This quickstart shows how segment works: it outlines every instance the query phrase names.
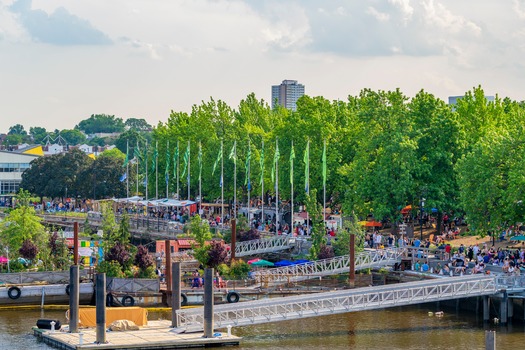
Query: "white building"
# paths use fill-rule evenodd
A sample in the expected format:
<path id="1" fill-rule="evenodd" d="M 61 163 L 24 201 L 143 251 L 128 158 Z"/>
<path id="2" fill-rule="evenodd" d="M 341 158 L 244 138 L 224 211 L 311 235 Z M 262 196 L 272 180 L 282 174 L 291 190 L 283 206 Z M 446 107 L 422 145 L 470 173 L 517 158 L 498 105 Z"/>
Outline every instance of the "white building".
<path id="1" fill-rule="evenodd" d="M 304 85 L 300 84 L 295 80 L 283 80 L 283 82 L 279 85 L 272 86 L 272 110 L 276 105 L 280 105 L 284 107 L 293 111 L 296 111 L 296 104 L 297 100 L 305 94 L 305 89 Z"/>
<path id="2" fill-rule="evenodd" d="M 0 196 L 10 195 L 17 193 L 19 189 L 22 178 L 22 173 L 30 167 L 30 162 L 38 157 L 37 155 L 0 151 Z M 3 199 L 0 197 L 0 203 Z"/>

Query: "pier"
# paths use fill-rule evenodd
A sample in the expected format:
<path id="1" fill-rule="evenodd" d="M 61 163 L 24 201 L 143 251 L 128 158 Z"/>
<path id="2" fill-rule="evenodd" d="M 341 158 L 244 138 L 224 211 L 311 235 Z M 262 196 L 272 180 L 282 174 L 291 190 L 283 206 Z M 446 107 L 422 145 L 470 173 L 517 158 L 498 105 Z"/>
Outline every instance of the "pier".
<path id="1" fill-rule="evenodd" d="M 107 342 L 103 344 L 96 344 L 97 337 L 95 329 L 82 329 L 80 333 L 74 333 L 44 330 L 33 327 L 33 334 L 41 341 L 57 349 L 70 350 L 103 349 L 156 349 L 154 350 L 189 348 L 198 347 L 214 347 L 239 345 L 241 339 L 242 338 L 224 333 L 216 333 L 217 336 L 210 338 L 204 338 L 202 333 L 185 333 L 179 334 L 173 331 L 171 327 L 171 321 L 166 320 L 162 321 L 148 321 L 148 325 L 143 327 L 137 331 L 113 332 L 106 332 L 106 338 Z"/>

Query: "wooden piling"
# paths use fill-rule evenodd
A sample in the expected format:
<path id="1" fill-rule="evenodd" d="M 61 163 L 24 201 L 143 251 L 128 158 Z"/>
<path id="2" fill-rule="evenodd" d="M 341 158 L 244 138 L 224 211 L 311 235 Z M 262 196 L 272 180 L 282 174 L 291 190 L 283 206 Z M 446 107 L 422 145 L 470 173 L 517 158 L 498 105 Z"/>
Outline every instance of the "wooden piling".
<path id="1" fill-rule="evenodd" d="M 79 311 L 79 265 L 71 265 L 70 268 L 69 294 L 69 318 L 70 316 L 69 325 L 69 329 L 71 333 L 78 333 Z"/>
<path id="2" fill-rule="evenodd" d="M 213 290 L 213 268 L 205 268 L 204 285 L 204 338 L 212 338 L 213 336 L 214 321 L 213 306 L 214 299 Z"/>
<path id="3" fill-rule="evenodd" d="M 105 273 L 97 273 L 96 278 L 96 344 L 106 344 L 106 277 Z"/>
<path id="4" fill-rule="evenodd" d="M 181 309 L 181 262 L 173 262 L 171 272 L 172 270 L 172 298 L 171 302 L 172 312 L 172 327 L 179 327 L 176 311 Z"/>

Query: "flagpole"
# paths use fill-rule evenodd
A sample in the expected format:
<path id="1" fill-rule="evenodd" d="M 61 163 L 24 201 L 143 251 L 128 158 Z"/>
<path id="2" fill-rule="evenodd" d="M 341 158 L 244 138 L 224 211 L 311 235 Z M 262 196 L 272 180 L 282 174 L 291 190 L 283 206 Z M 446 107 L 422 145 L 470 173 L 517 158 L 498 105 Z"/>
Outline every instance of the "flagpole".
<path id="1" fill-rule="evenodd" d="M 262 205 L 261 218 L 263 230 L 264 230 L 265 226 L 264 207 L 264 157 L 261 161 L 261 199 Z M 261 155 L 264 156 L 264 140 L 262 140 L 262 144 Z"/>
<path id="2" fill-rule="evenodd" d="M 275 227 L 276 229 L 275 234 L 278 234 L 278 229 L 279 215 L 278 210 L 279 194 L 278 189 L 279 191 L 278 184 L 278 164 L 279 158 L 278 160 L 279 155 L 278 144 L 278 138 L 276 138 L 276 150 L 275 165 L 276 169 L 275 176 L 275 181 L 276 201 L 276 205 L 275 209 L 276 209 L 275 223 Z"/>
<path id="3" fill-rule="evenodd" d="M 155 156 L 155 169 L 156 187 L 156 199 L 158 199 L 158 153 Z M 158 141 L 156 141 L 156 148 L 155 148 L 157 152 L 158 152 Z"/>
<path id="4" fill-rule="evenodd" d="M 248 216 L 247 214 L 248 222 L 251 229 L 250 211 L 251 207 L 250 202 L 250 178 L 250 159 L 248 159 L 247 180 L 248 178 L 247 185 L 247 190 L 248 198 L 247 202 L 248 210 Z M 250 152 L 251 152 L 250 147 L 250 138 L 248 141 L 248 152 Z M 252 155 L 249 153 L 250 157 Z"/>
<path id="5" fill-rule="evenodd" d="M 179 164 L 180 155 L 179 144 L 179 140 L 177 140 L 177 161 L 176 168 L 177 166 L 176 175 L 176 186 L 177 200 L 180 200 L 179 189 Z"/>
<path id="6" fill-rule="evenodd" d="M 324 139 L 323 148 L 323 193 L 323 222 L 326 228 L 326 226 L 326 177 L 326 139 Z"/>
<path id="7" fill-rule="evenodd" d="M 126 151 L 126 156 L 127 160 L 126 167 L 126 189 L 127 193 L 126 195 L 128 199 L 129 197 L 129 140 L 127 140 Z"/>
<path id="8" fill-rule="evenodd" d="M 306 184 L 306 192 L 309 196 L 309 138 L 307 141 L 307 161 L 305 166 L 306 168 L 306 180 L 305 178 Z M 307 216 L 307 228 L 306 235 L 310 234 L 309 233 L 309 215 L 308 210 L 306 210 Z"/>
<path id="9" fill-rule="evenodd" d="M 199 215 L 202 209 L 202 196 L 201 187 L 202 183 L 201 179 L 202 165 L 202 146 L 200 140 L 199 143 Z"/>
<path id="10" fill-rule="evenodd" d="M 290 227 L 290 231 L 293 232 L 293 227 L 294 219 L 293 214 L 294 216 L 294 202 L 293 187 L 294 189 L 293 182 L 293 165 L 294 161 L 295 153 L 293 149 L 293 139 L 291 142 L 291 151 L 293 154 L 293 156 L 291 152 L 290 158 L 290 172 L 291 202 L 291 214 Z"/>
<path id="11" fill-rule="evenodd" d="M 146 180 L 145 191 L 145 200 L 149 199 L 148 198 L 148 166 L 149 168 L 148 161 L 148 143 L 146 139 L 145 153 L 146 157 L 145 162 Z"/>
<path id="12" fill-rule="evenodd" d="M 236 174 L 237 173 L 236 166 L 237 159 L 236 150 L 236 139 L 234 142 L 234 209 L 234 218 L 237 218 L 237 214 L 236 199 L 237 201 L 236 195 L 237 191 L 236 190 L 237 179 Z"/>
<path id="13" fill-rule="evenodd" d="M 169 190 L 168 186 L 169 180 L 169 140 L 167 140 L 167 145 L 166 158 L 167 156 L 166 163 L 165 181 L 166 183 L 166 198 L 169 198 Z"/>
<path id="14" fill-rule="evenodd" d="M 224 226 L 224 184 L 223 180 L 224 172 L 224 164 L 223 145 L 223 140 L 221 140 L 221 177 L 220 181 L 221 187 L 221 224 L 223 228 Z"/>
<path id="15" fill-rule="evenodd" d="M 137 171 L 136 178 L 136 196 L 138 196 L 139 192 L 139 164 L 140 160 L 138 156 L 137 155 L 136 164 Z M 139 145 L 137 140 L 136 149 L 137 151 L 139 148 L 138 149 Z M 138 155 L 139 154 L 138 150 L 137 152 L 133 152 Z"/>
<path id="16" fill-rule="evenodd" d="M 187 179 L 188 193 L 187 200 L 190 200 L 190 178 L 191 180 L 190 172 L 191 158 L 190 145 L 190 141 L 188 141 L 188 170 Z"/>

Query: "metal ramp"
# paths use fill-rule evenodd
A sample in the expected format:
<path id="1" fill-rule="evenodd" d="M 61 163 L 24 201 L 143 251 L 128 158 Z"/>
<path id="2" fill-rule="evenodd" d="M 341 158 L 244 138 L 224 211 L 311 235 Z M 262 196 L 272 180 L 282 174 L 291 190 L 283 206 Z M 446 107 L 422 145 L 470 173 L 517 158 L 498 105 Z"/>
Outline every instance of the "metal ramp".
<path id="1" fill-rule="evenodd" d="M 495 277 L 481 275 L 444 278 L 433 280 L 412 282 L 386 286 L 362 288 L 314 294 L 267 299 L 233 304 L 214 305 L 214 328 L 222 328 L 228 325 L 241 326 L 327 315 L 408 305 L 478 296 L 495 294 L 498 290 Z M 202 329 L 204 323 L 203 308 L 177 310 L 178 324 L 189 331 L 198 331 Z"/>
<path id="2" fill-rule="evenodd" d="M 240 257 L 253 255 L 265 253 L 269 253 L 279 251 L 286 250 L 294 247 L 296 243 L 296 238 L 284 235 L 278 235 L 268 238 L 239 242 L 236 243 L 235 252 L 235 257 Z"/>
<path id="3" fill-rule="evenodd" d="M 350 255 L 346 255 L 338 257 L 283 267 L 267 269 L 253 272 L 253 276 L 257 282 L 262 283 L 292 282 L 309 279 L 349 272 L 350 262 Z M 394 248 L 382 250 L 366 250 L 356 255 L 355 260 L 355 269 L 360 270 L 370 268 L 377 268 L 392 265 L 400 260 L 401 256 L 405 255 L 407 250 L 403 248 Z"/>

